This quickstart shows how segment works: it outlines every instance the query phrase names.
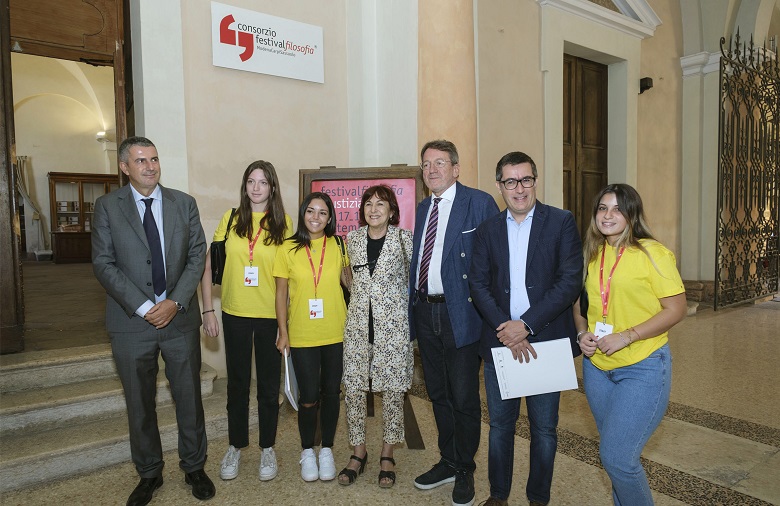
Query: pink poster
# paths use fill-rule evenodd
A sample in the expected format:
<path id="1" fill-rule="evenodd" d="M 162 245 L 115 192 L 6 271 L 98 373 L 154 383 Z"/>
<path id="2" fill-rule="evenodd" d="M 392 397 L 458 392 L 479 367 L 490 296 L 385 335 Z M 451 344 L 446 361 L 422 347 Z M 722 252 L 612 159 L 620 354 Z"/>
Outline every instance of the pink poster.
<path id="1" fill-rule="evenodd" d="M 359 213 L 362 195 L 371 186 L 382 184 L 389 186 L 395 193 L 400 210 L 400 222 L 399 227 L 410 230 L 414 230 L 414 223 L 416 203 L 415 196 L 415 179 L 411 178 L 401 179 L 323 180 L 312 181 L 312 192 L 321 192 L 330 196 L 334 204 L 337 223 L 337 234 L 344 236 L 349 232 L 359 228 Z"/>

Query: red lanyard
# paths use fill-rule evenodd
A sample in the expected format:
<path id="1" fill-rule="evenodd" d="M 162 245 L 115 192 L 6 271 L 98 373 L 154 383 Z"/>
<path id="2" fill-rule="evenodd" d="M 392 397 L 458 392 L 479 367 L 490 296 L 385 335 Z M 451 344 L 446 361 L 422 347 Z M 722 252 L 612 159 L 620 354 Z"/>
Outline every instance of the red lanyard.
<path id="1" fill-rule="evenodd" d="M 252 241 L 249 241 L 249 266 L 252 267 L 253 261 L 253 251 L 257 241 L 262 231 L 262 226 L 261 228 L 258 224 L 258 229 L 257 233 Z"/>
<path id="2" fill-rule="evenodd" d="M 607 282 L 606 288 L 605 288 L 603 279 L 604 267 L 605 251 L 608 245 L 606 242 L 602 250 L 599 279 L 600 285 L 600 290 L 602 305 L 602 316 L 604 320 L 604 323 L 606 323 L 607 310 L 612 277 L 626 247 L 621 247 L 614 264 L 610 272 Z"/>
<path id="3" fill-rule="evenodd" d="M 310 252 L 310 249 L 308 245 L 305 246 L 310 264 L 313 276 L 314 284 L 314 294 L 317 299 L 317 289 L 320 279 L 321 279 L 322 269 L 324 263 L 324 259 L 327 241 L 327 237 L 324 237 L 319 269 L 318 273 L 315 273 L 315 269 Z"/>

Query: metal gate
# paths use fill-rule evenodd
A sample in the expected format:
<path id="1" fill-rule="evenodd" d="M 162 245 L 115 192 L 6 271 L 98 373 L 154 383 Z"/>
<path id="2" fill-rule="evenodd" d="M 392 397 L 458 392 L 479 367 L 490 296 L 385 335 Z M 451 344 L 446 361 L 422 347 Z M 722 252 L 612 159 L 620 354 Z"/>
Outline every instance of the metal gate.
<path id="1" fill-rule="evenodd" d="M 716 309 L 778 293 L 780 258 L 780 222 L 778 218 L 780 197 L 780 72 L 774 40 L 772 50 L 754 45 L 752 38 L 749 43 L 742 42 L 738 32 L 733 41 L 721 37 L 719 143 L 716 259 L 714 303 Z"/>

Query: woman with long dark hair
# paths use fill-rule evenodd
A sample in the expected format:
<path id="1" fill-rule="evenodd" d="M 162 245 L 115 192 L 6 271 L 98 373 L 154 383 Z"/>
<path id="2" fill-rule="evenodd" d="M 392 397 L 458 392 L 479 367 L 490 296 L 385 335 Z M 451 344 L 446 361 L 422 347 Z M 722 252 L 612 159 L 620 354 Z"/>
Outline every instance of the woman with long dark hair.
<path id="1" fill-rule="evenodd" d="M 227 395 L 229 447 L 221 463 L 220 477 L 225 481 L 238 476 L 241 450 L 249 444 L 249 396 L 251 380 L 252 350 L 254 345 L 260 434 L 259 443 L 262 450 L 258 477 L 265 482 L 277 476 L 278 468 L 274 448 L 278 420 L 281 358 L 276 348 L 277 326 L 275 307 L 275 282 L 272 275 L 272 269 L 277 250 L 292 227 L 291 218 L 285 214 L 275 168 L 270 162 L 259 160 L 250 164 L 244 172 L 241 183 L 239 207 L 225 212 L 214 234 L 213 241 L 225 240 L 226 260 L 222 283 L 222 320 L 228 381 Z M 219 325 L 212 302 L 211 260 L 209 251 L 206 256 L 206 265 L 201 284 L 203 303 L 203 328 L 207 335 L 215 338 L 219 333 Z"/>
<path id="2" fill-rule="evenodd" d="M 354 451 L 347 465 L 339 474 L 339 484 L 350 486 L 364 470 L 367 458 L 365 426 L 367 412 L 366 391 L 383 392 L 382 405 L 384 428 L 378 483 L 380 487 L 391 488 L 396 480 L 393 445 L 404 440 L 403 408 L 404 394 L 411 386 L 413 366 L 413 351 L 409 336 L 408 305 L 409 262 L 412 252 L 412 232 L 397 227 L 400 220 L 400 209 L 394 192 L 387 185 L 369 187 L 363 194 L 359 214 L 360 229 L 348 233 L 347 242 L 353 273 L 352 288 L 344 338 L 344 373 L 345 399 L 350 443 Z"/>
<path id="3" fill-rule="evenodd" d="M 653 500 L 640 457 L 643 448 L 661 421 L 669 401 L 671 381 L 671 357 L 668 342 L 668 330 L 683 319 L 687 311 L 685 292 L 673 253 L 654 239 L 645 221 L 642 200 L 634 188 L 626 184 L 612 184 L 604 188 L 594 200 L 591 222 L 584 241 L 584 255 L 586 271 L 587 317 L 581 314 L 582 297 L 573 310 L 578 331 L 577 340 L 583 353 L 583 377 L 585 392 L 599 432 L 601 461 L 611 480 L 614 505 L 653 505 Z"/>
<path id="4" fill-rule="evenodd" d="M 273 272 L 276 282 L 276 311 L 279 328 L 278 350 L 291 356 L 299 389 L 298 408 L 298 424 L 301 442 L 301 476 L 304 481 L 331 480 L 337 477 L 332 449 L 340 407 L 340 386 L 342 375 L 343 334 L 346 315 L 346 305 L 340 283 L 348 284 L 347 272 L 348 259 L 340 241 L 335 238 L 336 222 L 333 203 L 327 194 L 315 192 L 305 196 L 299 210 L 297 231 L 277 251 Z M 320 408 L 320 424 L 322 444 L 319 456 L 315 456 L 314 445 L 318 408 Z"/>

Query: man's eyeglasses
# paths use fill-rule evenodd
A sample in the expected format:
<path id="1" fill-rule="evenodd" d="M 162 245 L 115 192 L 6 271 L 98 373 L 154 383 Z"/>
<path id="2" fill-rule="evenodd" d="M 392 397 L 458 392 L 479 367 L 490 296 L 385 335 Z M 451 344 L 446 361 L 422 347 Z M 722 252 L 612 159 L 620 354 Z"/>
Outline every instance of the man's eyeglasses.
<path id="1" fill-rule="evenodd" d="M 518 186 L 518 182 L 523 188 L 531 188 L 535 186 L 536 181 L 537 177 L 532 177 L 528 176 L 530 177 L 525 177 L 519 180 L 513 178 L 497 181 L 500 183 L 508 190 L 513 190 Z"/>
<path id="2" fill-rule="evenodd" d="M 451 163 L 451 161 L 442 159 L 437 159 L 433 161 L 425 161 L 419 166 L 421 170 L 425 171 L 429 171 L 433 166 L 437 169 L 443 169 L 447 163 Z"/>

